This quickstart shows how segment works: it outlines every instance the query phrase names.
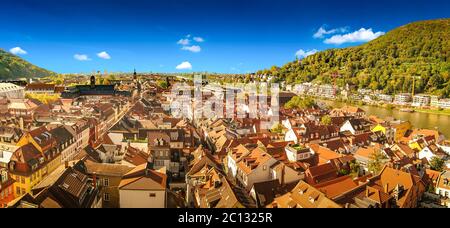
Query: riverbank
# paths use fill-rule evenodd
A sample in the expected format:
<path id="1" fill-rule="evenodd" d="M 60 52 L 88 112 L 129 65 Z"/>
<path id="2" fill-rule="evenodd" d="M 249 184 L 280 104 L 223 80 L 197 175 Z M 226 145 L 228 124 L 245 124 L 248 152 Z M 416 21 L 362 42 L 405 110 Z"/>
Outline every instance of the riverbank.
<path id="1" fill-rule="evenodd" d="M 422 113 L 434 114 L 439 115 L 443 115 L 450 116 L 450 109 L 437 110 L 425 109 L 419 109 L 415 108 L 414 111 Z"/>
<path id="2" fill-rule="evenodd" d="M 373 115 L 383 119 L 392 118 L 406 121 L 410 121 L 412 125 L 416 128 L 429 129 L 437 130 L 443 133 L 446 137 L 450 137 L 450 128 L 447 126 L 450 126 L 450 117 L 449 110 L 423 110 L 412 112 L 401 112 L 400 109 L 405 108 L 395 106 L 383 107 L 380 105 L 361 105 L 357 104 L 353 106 L 359 107 L 366 112 L 367 116 Z M 350 103 L 321 99 L 317 99 L 317 101 L 321 101 L 330 107 L 335 108 L 340 108 L 346 105 L 352 105 Z M 440 114 L 436 114 L 437 111 Z"/>
<path id="3" fill-rule="evenodd" d="M 450 116 L 450 109 L 430 109 L 416 108 L 408 106 L 397 106 L 393 104 L 383 103 L 382 104 L 376 103 L 367 103 L 363 101 L 358 101 L 346 100 L 336 99 L 336 100 L 324 98 L 313 98 L 320 101 L 336 102 L 346 104 L 353 106 L 362 107 L 368 106 L 373 107 L 380 108 L 392 111 L 397 111 L 402 112 L 402 109 L 409 109 L 414 110 L 414 112 L 422 113 L 439 115 Z"/>

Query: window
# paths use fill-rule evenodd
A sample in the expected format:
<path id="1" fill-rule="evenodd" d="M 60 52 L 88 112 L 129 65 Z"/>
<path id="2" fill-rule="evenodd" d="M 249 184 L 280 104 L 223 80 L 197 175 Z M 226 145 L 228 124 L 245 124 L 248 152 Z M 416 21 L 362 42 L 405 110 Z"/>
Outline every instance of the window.
<path id="1" fill-rule="evenodd" d="M 158 167 L 160 166 L 164 166 L 164 161 L 160 160 L 156 160 L 158 161 L 155 161 L 155 166 L 159 166 Z"/>
<path id="2" fill-rule="evenodd" d="M 1 180 L 6 182 L 8 179 L 7 172 L 2 172 L 2 175 Z"/>
<path id="3" fill-rule="evenodd" d="M 109 179 L 108 178 L 104 178 L 103 181 L 103 186 L 108 187 L 109 185 Z"/>
<path id="4" fill-rule="evenodd" d="M 156 197 L 156 193 L 151 193 L 150 192 L 149 197 L 153 198 Z"/>
<path id="5" fill-rule="evenodd" d="M 110 201 L 110 197 L 109 193 L 104 193 L 104 195 L 103 199 L 105 202 L 109 202 Z"/>
<path id="6" fill-rule="evenodd" d="M 21 195 L 20 187 L 16 187 L 16 193 L 17 195 Z"/>
<path id="7" fill-rule="evenodd" d="M 24 177 L 20 177 L 21 183 L 24 184 L 25 184 L 25 178 Z"/>

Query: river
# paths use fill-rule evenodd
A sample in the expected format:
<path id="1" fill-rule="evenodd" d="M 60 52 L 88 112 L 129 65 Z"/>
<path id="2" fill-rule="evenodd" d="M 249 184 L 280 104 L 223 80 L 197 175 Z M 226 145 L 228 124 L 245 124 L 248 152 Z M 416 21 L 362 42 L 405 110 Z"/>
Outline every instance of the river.
<path id="1" fill-rule="evenodd" d="M 448 138 L 450 138 L 450 115 L 443 115 L 424 113 L 417 112 L 413 113 L 402 112 L 398 110 L 392 110 L 380 107 L 372 106 L 358 106 L 365 111 L 366 111 L 367 115 L 373 115 L 377 116 L 381 118 L 394 117 L 392 118 L 408 121 L 410 121 L 415 128 L 435 129 L 441 132 Z M 341 102 L 333 101 L 323 101 L 334 108 L 338 108 L 342 107 L 347 104 Z"/>

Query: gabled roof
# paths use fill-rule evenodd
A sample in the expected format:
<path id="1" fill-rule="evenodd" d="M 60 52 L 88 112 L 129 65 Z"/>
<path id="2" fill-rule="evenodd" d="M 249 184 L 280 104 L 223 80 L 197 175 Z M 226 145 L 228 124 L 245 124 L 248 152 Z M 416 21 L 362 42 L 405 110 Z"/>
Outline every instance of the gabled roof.
<path id="1" fill-rule="evenodd" d="M 98 174 L 96 175 L 106 176 L 121 177 L 130 172 L 133 168 L 123 165 L 116 164 L 98 163 L 87 160 L 84 163 L 87 169 L 87 173 L 90 174 Z"/>
<path id="2" fill-rule="evenodd" d="M 136 167 L 128 173 L 124 175 L 119 185 L 119 190 L 165 190 L 167 183 L 167 177 L 166 175 L 151 169 L 147 169 L 147 163 Z"/>
<path id="3" fill-rule="evenodd" d="M 238 166 L 244 173 L 249 174 L 254 170 L 260 166 L 266 165 L 269 160 L 274 158 L 265 152 L 260 148 L 257 148 L 253 150 L 252 149 L 251 153 L 244 157 L 242 159 L 238 164 Z"/>
<path id="4" fill-rule="evenodd" d="M 99 191 L 93 184 L 86 174 L 85 174 L 74 167 L 80 164 L 78 163 L 73 167 L 68 167 L 60 166 L 63 168 L 58 168 L 56 173 L 51 174 L 44 179 L 43 183 L 48 183 L 44 185 L 40 185 L 32 190 L 36 193 L 34 196 L 34 201 L 42 207 L 55 208 L 61 207 L 64 208 L 90 208 L 98 197 Z"/>
<path id="5" fill-rule="evenodd" d="M 32 84 L 27 84 L 26 89 L 27 90 L 45 90 L 54 91 L 55 89 L 55 84 L 51 84 L 37 83 L 30 83 Z"/>
<path id="6" fill-rule="evenodd" d="M 319 164 L 323 164 L 327 163 L 331 160 L 342 157 L 344 156 L 331 150 L 325 147 L 321 146 L 317 144 L 311 144 L 310 147 L 316 154 L 319 158 Z"/>
<path id="7" fill-rule="evenodd" d="M 414 155 L 416 151 L 412 149 L 407 145 L 402 143 L 398 143 L 394 145 L 391 149 L 396 150 L 394 149 L 398 149 L 404 156 L 412 156 Z"/>
<path id="8" fill-rule="evenodd" d="M 50 131 L 44 126 L 37 128 L 29 132 L 29 134 L 40 147 L 43 148 L 53 144 L 56 142 L 54 135 L 52 135 Z"/>
<path id="9" fill-rule="evenodd" d="M 328 163 L 320 165 L 311 167 L 307 170 L 307 175 L 311 178 L 314 183 L 310 183 L 313 184 L 317 184 L 322 182 L 331 180 L 337 177 L 338 177 L 338 171 L 336 166 L 332 163 Z"/>
<path id="10" fill-rule="evenodd" d="M 282 196 L 276 197 L 273 203 L 272 203 L 267 207 L 272 208 L 330 208 L 341 208 L 341 206 L 337 204 L 328 198 L 322 193 L 317 189 L 303 181 L 300 181 L 296 187 L 290 192 Z"/>
<path id="11" fill-rule="evenodd" d="M 133 165 L 138 166 L 147 163 L 147 161 L 149 156 L 150 155 L 138 149 L 131 146 L 129 147 L 127 147 L 127 149 L 126 153 L 124 157 L 124 160 L 132 164 Z"/>
<path id="12" fill-rule="evenodd" d="M 335 179 L 315 185 L 313 186 L 318 189 L 323 193 L 329 198 L 334 198 L 334 197 L 350 190 L 358 186 L 358 184 L 354 181 L 353 181 L 351 176 L 344 176 Z"/>
<path id="13" fill-rule="evenodd" d="M 256 196 L 256 200 L 259 205 L 257 206 L 261 207 L 264 207 L 271 203 L 275 198 L 276 195 L 281 194 L 285 194 L 286 192 L 281 186 L 279 180 L 271 180 L 269 181 L 261 182 L 253 184 L 252 190 L 254 190 Z"/>
<path id="14" fill-rule="evenodd" d="M 70 127 L 66 126 L 60 126 L 55 128 L 50 131 L 51 135 L 54 136 L 57 143 L 60 144 L 68 142 L 76 137 L 76 133 Z"/>
<path id="15" fill-rule="evenodd" d="M 212 167 L 219 171 L 222 171 L 221 165 L 216 161 L 212 155 L 207 152 L 205 152 L 205 154 L 198 160 L 194 163 L 189 171 L 186 175 L 188 176 L 193 175 L 201 170 L 202 168 L 207 167 Z"/>
<path id="16" fill-rule="evenodd" d="M 41 153 L 39 151 L 33 144 L 29 143 L 19 148 L 14 152 L 12 157 L 11 158 L 12 161 L 29 164 L 30 163 L 34 160 L 35 163 L 39 158 L 43 157 Z"/>
<path id="17" fill-rule="evenodd" d="M 409 135 L 408 139 L 410 140 L 414 138 L 415 136 L 420 135 L 425 137 L 430 136 L 434 137 L 434 138 L 438 144 L 439 142 L 439 138 L 443 134 L 436 130 L 424 129 L 414 129 L 410 135 Z"/>
<path id="18" fill-rule="evenodd" d="M 361 147 L 356 151 L 355 156 L 357 158 L 361 158 L 367 160 L 369 160 L 377 151 L 381 151 L 381 146 L 379 145 L 377 146 Z"/>

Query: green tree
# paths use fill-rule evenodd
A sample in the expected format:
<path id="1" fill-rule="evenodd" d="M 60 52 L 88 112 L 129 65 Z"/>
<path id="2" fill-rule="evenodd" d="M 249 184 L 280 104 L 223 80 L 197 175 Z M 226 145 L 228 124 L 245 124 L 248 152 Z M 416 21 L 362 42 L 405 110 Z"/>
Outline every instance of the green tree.
<path id="1" fill-rule="evenodd" d="M 321 120 L 321 124 L 326 125 L 330 125 L 332 124 L 332 120 L 330 116 L 328 115 L 326 115 L 322 117 Z"/>
<path id="2" fill-rule="evenodd" d="M 168 85 L 166 81 L 160 80 L 162 81 L 159 81 L 157 82 L 158 86 L 164 89 L 167 89 L 168 87 Z"/>
<path id="3" fill-rule="evenodd" d="M 298 96 L 294 96 L 290 101 L 285 104 L 285 108 L 290 109 L 298 108 L 303 109 L 312 108 L 317 106 L 315 100 L 310 97 L 305 97 L 303 98 Z"/>
<path id="4" fill-rule="evenodd" d="M 442 172 L 444 170 L 445 166 L 445 161 L 437 157 L 433 157 L 430 162 L 430 166 L 432 170 L 438 171 Z"/>
<path id="5" fill-rule="evenodd" d="M 352 176 L 357 177 L 359 176 L 360 172 L 360 164 L 356 161 L 352 161 L 349 166 L 350 166 L 350 171 Z"/>
<path id="6" fill-rule="evenodd" d="M 412 91 L 412 76 L 418 76 L 422 78 L 415 81 L 415 93 L 428 93 L 450 97 L 450 51 L 450 23 L 450 19 L 439 19 L 412 23 L 393 30 L 375 40 L 359 46 L 339 49 L 329 49 L 304 58 L 300 61 L 296 60 L 280 67 L 273 67 L 267 70 L 258 71 L 257 74 L 268 74 L 278 78 L 285 79 L 287 83 L 317 82 L 329 84 L 333 82 L 332 73 L 338 71 L 341 76 L 337 80 L 338 85 L 342 86 L 349 82 L 361 88 L 381 89 L 385 93 L 393 94 Z"/>
<path id="7" fill-rule="evenodd" d="M 271 132 L 273 133 L 277 133 L 279 134 L 283 133 L 284 128 L 282 124 L 278 123 L 277 124 L 273 124 L 275 125 L 271 128 Z"/>
<path id="8" fill-rule="evenodd" d="M 340 169 L 338 172 L 340 176 L 346 176 L 350 174 L 350 172 L 348 170 L 344 169 Z"/>
<path id="9" fill-rule="evenodd" d="M 380 151 L 382 150 L 375 150 L 374 153 L 371 154 L 369 158 L 368 167 L 369 172 L 370 172 L 376 175 L 380 173 L 384 166 L 387 162 L 386 159 L 387 159 L 385 155 Z"/>

